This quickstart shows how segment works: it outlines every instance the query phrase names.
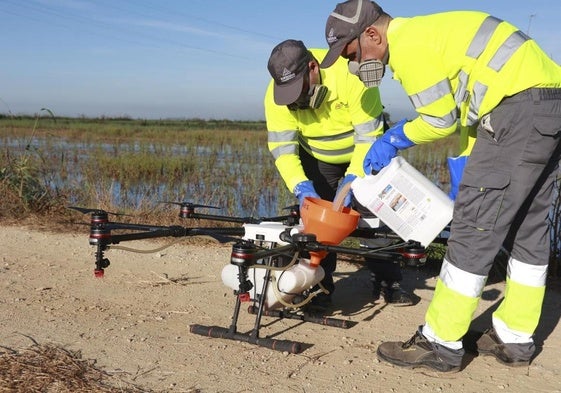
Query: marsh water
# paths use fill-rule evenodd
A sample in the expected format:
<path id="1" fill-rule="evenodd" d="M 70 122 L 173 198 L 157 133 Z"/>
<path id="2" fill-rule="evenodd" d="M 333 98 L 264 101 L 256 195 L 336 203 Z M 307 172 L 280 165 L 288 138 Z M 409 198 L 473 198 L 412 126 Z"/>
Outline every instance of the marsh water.
<path id="1" fill-rule="evenodd" d="M 228 121 L 169 120 L 149 121 L 122 119 L 78 119 L 70 118 L 52 119 L 0 118 L 0 146 L 3 163 L 0 168 L 10 167 L 17 181 L 32 178 L 54 193 L 65 196 L 67 204 L 124 210 L 147 210 L 160 209 L 162 201 L 187 202 L 219 207 L 222 214 L 258 217 L 278 216 L 287 207 L 296 204 L 297 200 L 286 187 L 275 166 L 273 158 L 267 147 L 267 131 L 264 123 L 235 123 Z M 448 185 L 446 158 L 456 150 L 457 138 L 448 138 L 444 143 L 417 146 L 403 152 L 404 158 L 446 192 Z"/>
<path id="2" fill-rule="evenodd" d="M 22 165 L 35 165 L 38 179 L 50 189 L 66 195 L 69 204 L 113 206 L 124 209 L 146 209 L 166 201 L 185 202 L 215 206 L 225 214 L 245 216 L 266 217 L 278 215 L 284 208 L 297 202 L 277 174 L 267 146 L 254 148 L 249 156 L 232 145 L 208 146 L 193 146 L 182 144 L 164 144 L 133 142 L 109 143 L 71 141 L 57 137 L 25 139 L 5 137 L 0 139 L 0 147 L 12 157 L 26 157 Z"/>

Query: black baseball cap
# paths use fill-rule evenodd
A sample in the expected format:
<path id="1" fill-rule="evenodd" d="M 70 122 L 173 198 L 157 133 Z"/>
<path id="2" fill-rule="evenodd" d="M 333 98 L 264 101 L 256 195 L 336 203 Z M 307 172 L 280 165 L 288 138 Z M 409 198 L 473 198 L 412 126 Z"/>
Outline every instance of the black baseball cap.
<path id="1" fill-rule="evenodd" d="M 350 0 L 345 2 L 337 4 L 335 9 L 327 19 L 325 33 L 327 42 L 329 46 L 329 50 L 321 64 L 322 69 L 329 67 L 335 62 L 342 52 L 344 47 L 356 38 L 369 26 L 373 23 L 384 13 L 381 7 L 377 3 L 367 0 Z"/>
<path id="2" fill-rule="evenodd" d="M 308 64 L 313 58 L 311 54 L 302 41 L 289 39 L 282 42 L 273 48 L 268 63 L 268 69 L 274 81 L 274 100 L 277 105 L 287 105 L 291 104 L 297 100 L 301 94 L 305 75 L 309 71 Z"/>

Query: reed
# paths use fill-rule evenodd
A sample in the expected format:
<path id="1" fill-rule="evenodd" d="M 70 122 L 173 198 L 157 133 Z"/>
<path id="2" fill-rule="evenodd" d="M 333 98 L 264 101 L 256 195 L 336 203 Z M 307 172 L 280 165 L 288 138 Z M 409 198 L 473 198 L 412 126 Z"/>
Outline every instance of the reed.
<path id="1" fill-rule="evenodd" d="M 272 157 L 267 148 L 267 134 L 264 122 L 236 122 L 225 120 L 202 121 L 198 119 L 176 120 L 154 120 L 66 118 L 57 118 L 46 108 L 34 117 L 0 116 L 0 145 L 2 149 L 0 168 L 0 190 L 6 201 L 0 209 L 0 217 L 14 217 L 33 213 L 48 214 L 55 209 L 58 215 L 64 206 L 73 205 L 98 208 L 149 217 L 153 222 L 169 226 L 177 216 L 176 207 L 162 201 L 185 201 L 220 207 L 220 214 L 235 216 L 269 217 L 282 214 L 284 208 L 296 203 L 294 196 L 287 190 L 274 165 Z M 449 187 L 446 157 L 455 155 L 459 145 L 459 137 L 455 135 L 430 144 L 417 146 L 402 152 L 405 159 L 447 193 Z M 561 256 L 559 249 L 561 207 L 557 198 L 552 210 L 552 230 L 551 271 L 558 275 Z"/>

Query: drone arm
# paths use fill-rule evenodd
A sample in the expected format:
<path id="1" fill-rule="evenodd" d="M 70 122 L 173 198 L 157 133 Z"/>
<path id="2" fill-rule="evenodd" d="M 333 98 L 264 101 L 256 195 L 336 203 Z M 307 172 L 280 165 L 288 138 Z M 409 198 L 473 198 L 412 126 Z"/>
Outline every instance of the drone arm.
<path id="1" fill-rule="evenodd" d="M 127 241 L 147 239 L 155 238 L 168 237 L 177 237 L 186 236 L 184 228 L 178 227 L 171 227 L 169 228 L 165 228 L 134 233 L 122 234 L 112 234 L 109 239 L 109 244 L 118 244 L 123 241 Z"/>
<path id="2" fill-rule="evenodd" d="M 103 232 L 103 238 L 102 242 L 106 244 L 119 244 L 120 242 L 127 241 L 166 237 L 181 237 L 201 235 L 227 235 L 238 236 L 244 234 L 244 228 L 190 228 L 178 226 L 171 226 L 167 227 L 161 226 L 147 226 L 132 224 L 110 223 L 103 228 L 94 228 L 93 238 L 97 237 L 97 232 Z M 132 229 L 142 231 L 133 233 L 119 234 L 106 233 L 109 229 Z"/>

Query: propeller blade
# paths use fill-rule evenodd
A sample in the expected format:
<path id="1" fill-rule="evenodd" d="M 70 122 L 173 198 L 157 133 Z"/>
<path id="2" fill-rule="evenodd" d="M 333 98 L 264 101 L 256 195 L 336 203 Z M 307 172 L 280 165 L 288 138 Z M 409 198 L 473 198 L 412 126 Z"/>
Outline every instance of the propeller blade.
<path id="1" fill-rule="evenodd" d="M 175 204 L 184 207 L 189 207 L 194 208 L 198 207 L 202 208 L 206 208 L 221 209 L 221 207 L 214 206 L 201 204 L 196 204 L 189 202 L 184 202 L 166 201 L 159 201 L 159 203 Z"/>
<path id="2" fill-rule="evenodd" d="M 68 209 L 71 209 L 76 210 L 84 214 L 92 213 L 99 214 L 104 214 L 102 213 L 111 214 L 117 216 L 127 216 L 132 217 L 132 215 L 121 213 L 111 212 L 100 209 L 90 208 L 86 208 L 74 206 L 69 206 Z"/>
<path id="3" fill-rule="evenodd" d="M 86 208 L 74 206 L 69 206 L 68 209 L 71 209 L 75 210 L 84 214 L 93 213 L 108 213 L 103 210 L 100 209 Z"/>

